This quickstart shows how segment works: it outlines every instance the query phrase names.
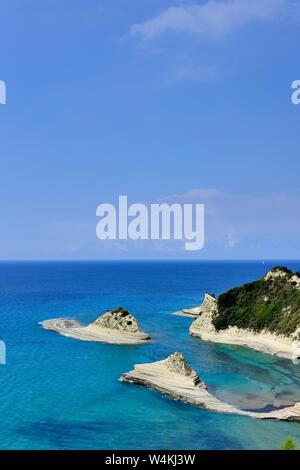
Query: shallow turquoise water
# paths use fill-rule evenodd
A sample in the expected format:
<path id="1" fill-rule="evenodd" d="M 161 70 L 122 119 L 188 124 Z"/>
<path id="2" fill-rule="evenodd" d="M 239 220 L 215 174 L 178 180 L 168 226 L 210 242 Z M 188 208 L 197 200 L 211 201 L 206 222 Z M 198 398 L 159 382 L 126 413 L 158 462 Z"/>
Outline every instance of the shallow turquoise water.
<path id="1" fill-rule="evenodd" d="M 184 262 L 89 263 L 4 263 L 0 264 L 0 338 L 7 344 L 7 366 L 0 365 L 0 417 L 0 449 L 264 449 L 278 448 L 286 437 L 291 436 L 300 444 L 300 423 L 262 422 L 243 417 L 217 414 L 172 400 L 148 389 L 118 382 L 119 375 L 131 369 L 134 363 L 158 360 L 177 350 L 183 352 L 188 360 L 217 396 L 241 407 L 251 409 L 300 401 L 300 366 L 296 366 L 290 361 L 262 354 L 243 348 L 205 343 L 188 335 L 189 319 L 170 315 L 174 311 L 199 304 L 206 290 L 217 295 L 228 288 L 261 277 L 274 263 L 188 263 Z M 122 305 L 136 315 L 142 328 L 154 338 L 152 344 L 137 346 L 120 346 L 82 342 L 64 337 L 42 329 L 37 322 L 57 316 L 72 316 L 87 324 L 105 310 Z M 300 270 L 300 263 L 284 263 L 292 269 Z"/>

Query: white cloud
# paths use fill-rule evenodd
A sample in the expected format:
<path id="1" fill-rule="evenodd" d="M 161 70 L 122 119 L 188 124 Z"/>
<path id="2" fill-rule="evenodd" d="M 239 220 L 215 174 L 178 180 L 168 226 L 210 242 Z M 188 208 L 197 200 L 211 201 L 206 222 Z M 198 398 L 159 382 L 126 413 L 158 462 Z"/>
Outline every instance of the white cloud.
<path id="1" fill-rule="evenodd" d="M 240 192 L 236 193 L 224 192 L 216 188 L 197 188 L 185 192 L 167 196 L 160 201 L 171 203 L 205 203 L 205 249 L 230 249 L 230 253 L 239 251 L 243 256 L 247 258 L 247 247 L 257 251 L 261 246 L 265 247 L 275 243 L 279 246 L 293 246 L 298 243 L 300 232 L 300 223 L 295 214 L 300 203 L 300 194 L 264 194 Z"/>
<path id="2" fill-rule="evenodd" d="M 227 235 L 227 242 L 225 246 L 225 248 L 232 248 L 236 245 L 238 244 L 238 240 L 234 231 L 232 229 Z"/>
<path id="3" fill-rule="evenodd" d="M 166 78 L 165 83 L 170 84 L 179 83 L 186 80 L 191 81 L 197 81 L 204 82 L 216 79 L 217 74 L 216 71 L 212 66 L 197 64 L 190 64 L 188 65 L 183 65 L 174 69 L 170 72 Z"/>
<path id="4" fill-rule="evenodd" d="M 266 21 L 271 20 L 281 13 L 282 8 L 288 3 L 288 0 L 210 0 L 206 3 L 202 4 L 194 4 L 179 6 L 172 6 L 162 11 L 156 16 L 142 23 L 133 25 L 130 30 L 131 35 L 140 35 L 146 40 L 154 39 L 169 31 L 187 32 L 213 38 L 221 38 L 246 24 L 256 20 Z"/>
<path id="5" fill-rule="evenodd" d="M 186 192 L 181 194 L 177 194 L 169 195 L 161 199 L 161 201 L 168 201 L 172 202 L 178 201 L 182 202 L 187 201 L 201 201 L 209 199 L 213 199 L 221 197 L 227 194 L 215 188 L 195 188 L 197 189 L 192 189 Z"/>

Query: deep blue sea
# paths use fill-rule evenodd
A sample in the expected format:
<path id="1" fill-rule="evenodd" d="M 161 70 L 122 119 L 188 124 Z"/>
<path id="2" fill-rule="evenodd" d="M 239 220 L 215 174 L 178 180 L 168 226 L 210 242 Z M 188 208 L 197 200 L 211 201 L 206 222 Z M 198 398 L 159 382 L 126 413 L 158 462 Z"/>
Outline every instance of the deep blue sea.
<path id="1" fill-rule="evenodd" d="M 276 263 L 246 262 L 25 262 L 23 263 L 0 263 L 0 339 L 5 341 L 7 349 L 7 365 L 0 365 L 0 449 L 277 449 L 289 435 L 300 445 L 300 424 L 269 421 L 257 421 L 250 418 L 213 413 L 165 397 L 146 388 L 118 382 L 121 373 L 131 370 L 134 364 L 159 360 L 176 351 L 182 352 L 208 385 L 210 390 L 220 398 L 245 409 L 260 409 L 269 405 L 276 406 L 300 402 L 300 367 L 289 361 L 242 348 L 208 343 L 189 336 L 188 329 L 191 320 L 170 314 L 183 308 L 199 305 L 206 290 L 217 295 L 231 287 L 257 279 Z M 62 316 L 73 317 L 84 323 L 89 323 L 106 310 L 122 305 L 136 316 L 143 330 L 149 333 L 153 339 L 151 344 L 135 346 L 121 346 L 77 341 L 42 329 L 39 324 L 41 320 Z M 292 269 L 300 271 L 300 262 L 280 262 Z"/>

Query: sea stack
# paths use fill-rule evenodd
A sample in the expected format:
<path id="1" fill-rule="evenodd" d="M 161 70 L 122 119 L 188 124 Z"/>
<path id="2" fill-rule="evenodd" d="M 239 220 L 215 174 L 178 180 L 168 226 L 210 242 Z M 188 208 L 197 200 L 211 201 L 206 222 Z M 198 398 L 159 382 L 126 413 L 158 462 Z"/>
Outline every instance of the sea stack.
<path id="1" fill-rule="evenodd" d="M 274 267 L 261 279 L 232 289 L 219 296 L 218 298 L 202 304 L 201 312 L 190 326 L 190 334 L 203 340 L 249 347 L 266 353 L 273 354 L 292 359 L 299 360 L 300 353 L 300 274 L 291 271 L 284 267 Z"/>
<path id="2" fill-rule="evenodd" d="M 268 419 L 289 420 L 300 421 L 300 404 L 266 412 L 245 411 L 237 408 L 214 397 L 208 390 L 206 385 L 189 365 L 181 353 L 176 352 L 163 360 L 151 363 L 135 365 L 133 370 L 120 376 L 120 381 L 141 385 L 145 386 L 169 396 L 174 399 L 179 400 L 216 412 L 240 415 L 258 419 Z"/>
<path id="3" fill-rule="evenodd" d="M 71 319 L 57 318 L 41 322 L 42 327 L 49 330 L 53 330 L 64 336 L 70 337 L 86 341 L 94 341 L 118 344 L 142 344 L 150 341 L 150 336 L 141 331 L 135 318 L 135 317 L 122 307 L 117 308 L 106 312 L 89 325 L 83 326 L 75 320 Z"/>
<path id="4" fill-rule="evenodd" d="M 119 380 L 147 386 L 176 398 L 180 398 L 184 394 L 187 401 L 188 401 L 188 396 L 191 395 L 191 400 L 194 392 L 200 388 L 206 389 L 205 385 L 194 370 L 190 368 L 183 355 L 179 352 L 175 352 L 163 360 L 152 363 L 135 365 L 133 370 L 122 375 Z"/>
<path id="5" fill-rule="evenodd" d="M 194 318 L 199 316 L 203 313 L 214 308 L 216 303 L 216 299 L 214 295 L 207 293 L 205 293 L 204 299 L 201 305 L 190 309 L 184 309 L 177 313 L 180 315 Z"/>

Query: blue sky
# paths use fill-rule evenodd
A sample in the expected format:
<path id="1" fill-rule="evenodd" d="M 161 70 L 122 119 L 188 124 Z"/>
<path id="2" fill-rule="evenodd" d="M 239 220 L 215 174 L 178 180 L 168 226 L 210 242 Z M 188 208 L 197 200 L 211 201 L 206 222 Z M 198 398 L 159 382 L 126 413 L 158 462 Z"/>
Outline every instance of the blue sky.
<path id="1" fill-rule="evenodd" d="M 137 258 L 236 259 L 299 258 L 300 238 L 299 206 L 300 200 L 299 179 L 300 107 L 291 104 L 291 83 L 300 77 L 298 50 L 300 31 L 300 4 L 292 0 L 114 0 L 2 0 L 0 7 L 0 41 L 1 47 L 0 80 L 5 80 L 7 88 L 7 104 L 0 107 L 0 211 L 1 215 L 0 259 L 118 259 Z M 96 237 L 96 206 L 103 202 L 115 203 L 120 194 L 127 194 L 130 202 L 156 202 L 162 200 L 186 202 L 204 202 L 206 206 L 206 244 L 202 252 L 185 252 L 181 243 L 100 242 Z"/>

